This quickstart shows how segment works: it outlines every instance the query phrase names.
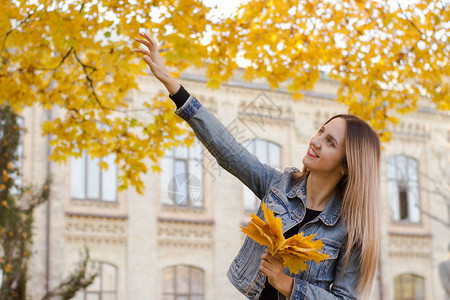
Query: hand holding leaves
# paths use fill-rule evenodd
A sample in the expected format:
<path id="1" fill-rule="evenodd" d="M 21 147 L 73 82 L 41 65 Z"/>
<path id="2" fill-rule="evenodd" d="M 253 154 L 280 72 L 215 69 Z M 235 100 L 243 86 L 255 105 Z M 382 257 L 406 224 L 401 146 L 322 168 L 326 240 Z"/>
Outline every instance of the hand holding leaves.
<path id="1" fill-rule="evenodd" d="M 265 203 L 261 203 L 262 208 L 266 222 L 254 214 L 252 214 L 252 218 L 249 223 L 247 228 L 241 227 L 242 231 L 256 242 L 262 245 L 266 245 L 271 255 L 277 255 L 283 259 L 283 267 L 288 267 L 291 273 L 296 274 L 300 271 L 306 270 L 307 266 L 305 262 L 310 260 L 314 260 L 318 264 L 330 256 L 317 251 L 323 247 L 321 240 L 313 241 L 314 235 L 304 237 L 302 233 L 297 234 L 291 237 L 286 240 L 283 235 L 282 228 L 282 223 L 280 218 L 276 218 L 271 210 L 266 207 Z"/>

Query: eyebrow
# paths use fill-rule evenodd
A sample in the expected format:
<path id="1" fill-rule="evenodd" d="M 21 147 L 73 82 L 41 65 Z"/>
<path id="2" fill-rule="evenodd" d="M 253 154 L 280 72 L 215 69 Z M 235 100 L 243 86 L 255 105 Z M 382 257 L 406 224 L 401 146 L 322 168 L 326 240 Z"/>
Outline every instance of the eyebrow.
<path id="1" fill-rule="evenodd" d="M 335 143 L 337 147 L 339 144 L 336 138 L 334 138 L 334 136 L 328 133 L 327 134 L 328 138 L 329 136 Z M 323 129 L 324 132 L 325 130 L 325 125 L 321 127 L 321 131 Z"/>

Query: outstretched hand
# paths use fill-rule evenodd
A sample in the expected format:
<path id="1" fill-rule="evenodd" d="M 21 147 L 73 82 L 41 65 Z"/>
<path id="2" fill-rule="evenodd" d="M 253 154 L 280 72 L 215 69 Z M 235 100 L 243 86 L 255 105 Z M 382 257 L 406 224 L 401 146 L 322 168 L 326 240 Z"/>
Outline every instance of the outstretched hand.
<path id="1" fill-rule="evenodd" d="M 159 53 L 158 46 L 156 42 L 149 34 L 145 33 L 139 33 L 143 39 L 139 38 L 135 38 L 136 41 L 144 45 L 148 49 L 134 49 L 135 52 L 139 53 L 144 54 L 143 59 L 147 64 L 150 68 L 155 77 L 164 84 L 171 94 L 173 94 L 179 89 L 179 84 L 174 80 L 169 71 L 166 67 Z"/>

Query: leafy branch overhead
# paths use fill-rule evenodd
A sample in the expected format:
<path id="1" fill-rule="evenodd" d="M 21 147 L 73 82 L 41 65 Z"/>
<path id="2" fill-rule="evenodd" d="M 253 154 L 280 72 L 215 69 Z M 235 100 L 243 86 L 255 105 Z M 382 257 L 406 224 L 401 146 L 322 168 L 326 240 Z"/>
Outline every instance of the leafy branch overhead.
<path id="1" fill-rule="evenodd" d="M 271 255 L 279 255 L 283 260 L 283 266 L 289 269 L 291 273 L 296 274 L 300 271 L 306 270 L 307 266 L 306 261 L 314 260 L 317 264 L 329 257 L 329 255 L 318 252 L 324 245 L 320 239 L 313 241 L 314 235 L 304 237 L 302 232 L 287 239 L 284 238 L 282 228 L 282 222 L 280 218 L 276 218 L 271 210 L 263 202 L 261 206 L 264 213 L 265 222 L 255 214 L 252 214 L 252 218 L 249 223 L 247 228 L 241 227 L 242 231 L 259 244 L 267 246 Z"/>
<path id="2" fill-rule="evenodd" d="M 140 30 L 148 30 L 157 38 L 167 65 L 181 72 L 189 66 L 205 68 L 209 86 L 215 88 L 229 80 L 242 60 L 245 81 L 265 77 L 273 89 L 285 84 L 296 99 L 300 99 L 303 91 L 312 88 L 319 79 L 321 71 L 325 71 L 328 77 L 341 83 L 336 100 L 347 105 L 350 111 L 369 121 L 385 141 L 390 140 L 389 125 L 397 123 L 401 114 L 416 110 L 422 94 L 434 108 L 446 110 L 450 109 L 450 75 L 448 31 L 450 16 L 450 2 L 422 0 L 387 5 L 385 1 L 335 0 L 331 1 L 257 0 L 245 1 L 231 17 L 215 17 L 217 10 L 207 7 L 201 0 L 174 0 L 119 2 L 110 0 L 84 1 L 25 0 L 21 1 L 2 1 L 0 21 L 0 85 L 0 104 L 7 103 L 17 112 L 34 105 L 53 110 L 52 119 L 42 124 L 44 134 L 52 134 L 53 161 L 64 162 L 68 155 L 80 156 L 83 150 L 95 158 L 114 153 L 120 170 L 120 189 L 134 186 L 140 193 L 144 185 L 139 175 L 148 171 L 145 160 L 149 158 L 154 170 L 158 170 L 157 162 L 167 148 L 180 143 L 187 132 L 180 119 L 172 113 L 174 106 L 165 94 L 153 99 L 139 99 L 139 104 L 127 100 L 132 90 L 138 89 L 137 76 L 143 75 L 144 65 L 131 50 L 137 46 L 132 40 Z M 190 133 L 187 144 L 193 143 Z M 152 93 L 158 95 L 162 89 Z"/>

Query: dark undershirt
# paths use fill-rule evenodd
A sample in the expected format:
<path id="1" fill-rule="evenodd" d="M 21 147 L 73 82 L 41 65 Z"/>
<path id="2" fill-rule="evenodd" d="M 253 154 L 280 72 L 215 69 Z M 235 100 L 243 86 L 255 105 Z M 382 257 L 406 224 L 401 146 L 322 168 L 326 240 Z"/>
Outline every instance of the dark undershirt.
<path id="1" fill-rule="evenodd" d="M 180 87 L 178 91 L 173 95 L 169 95 L 169 97 L 173 100 L 177 107 L 178 108 L 182 107 L 183 105 L 188 99 L 190 95 L 184 88 L 181 84 Z"/>
<path id="2" fill-rule="evenodd" d="M 307 208 L 306 213 L 304 218 L 301 222 L 290 229 L 283 234 L 286 239 L 298 233 L 301 227 L 305 224 L 317 217 L 322 211 L 311 210 Z M 181 84 L 179 90 L 173 95 L 168 95 L 174 102 L 178 108 L 182 107 L 191 95 L 186 91 Z M 272 286 L 270 284 L 266 278 L 265 285 L 261 294 L 258 300 L 274 300 L 278 299 L 278 291 Z"/>
<path id="3" fill-rule="evenodd" d="M 305 224 L 317 217 L 321 212 L 321 211 L 312 210 L 307 208 L 306 209 L 306 213 L 304 218 L 301 222 L 290 229 L 283 234 L 285 238 L 286 239 L 294 235 L 299 233 L 300 228 Z M 259 300 L 274 300 L 278 299 L 278 292 L 274 287 L 269 284 L 267 277 L 265 283 L 265 284 L 262 292 L 259 298 Z"/>

